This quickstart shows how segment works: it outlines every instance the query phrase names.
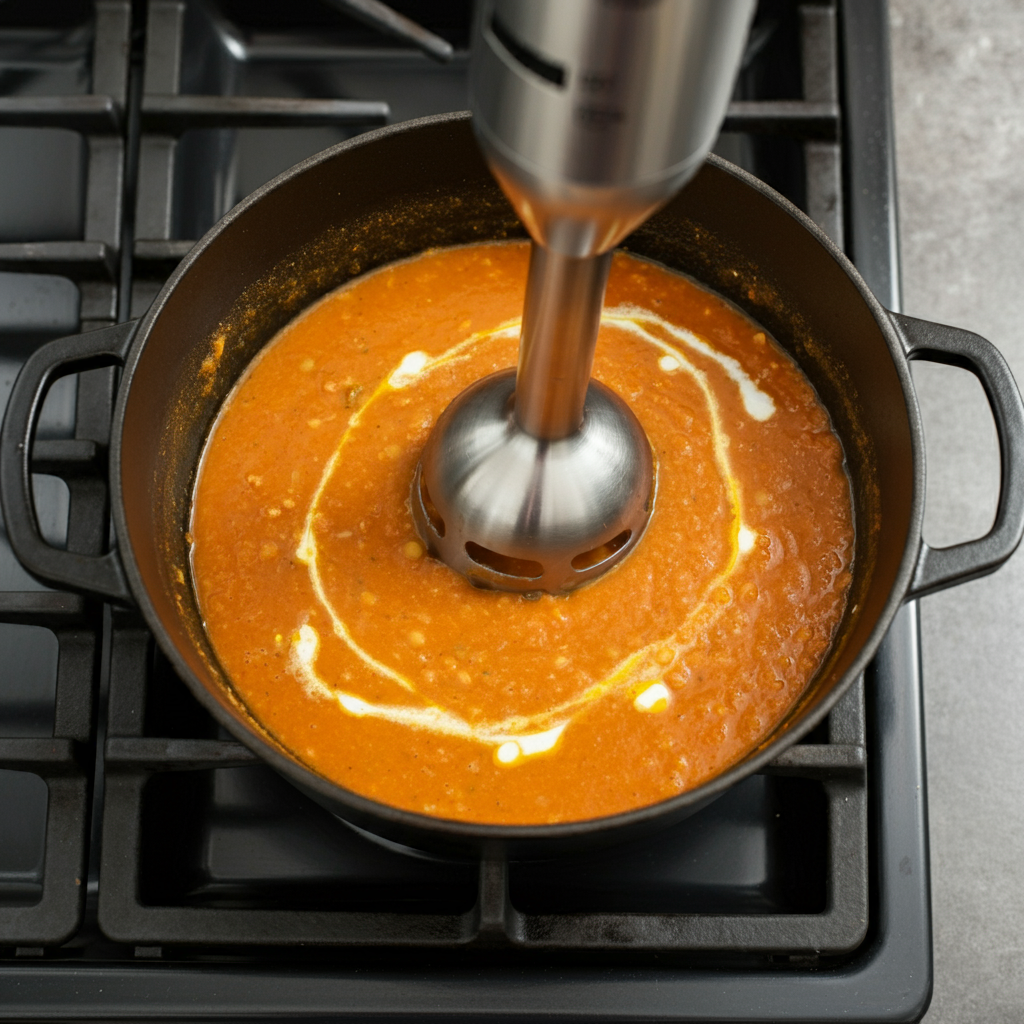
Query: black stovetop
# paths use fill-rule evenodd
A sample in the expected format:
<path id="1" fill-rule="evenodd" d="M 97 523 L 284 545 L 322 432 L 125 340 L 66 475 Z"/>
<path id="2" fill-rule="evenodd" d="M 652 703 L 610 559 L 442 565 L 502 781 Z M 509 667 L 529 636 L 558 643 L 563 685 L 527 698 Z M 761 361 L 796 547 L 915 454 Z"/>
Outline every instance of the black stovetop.
<path id="1" fill-rule="evenodd" d="M 803 744 L 687 821 L 643 843 L 547 862 L 447 861 L 384 845 L 329 816 L 219 730 L 175 676 L 136 614 L 42 587 L 23 572 L 0 536 L 0 1019 L 456 1015 L 508 1019 L 916 1020 L 923 1012 L 932 986 L 917 606 L 904 607 L 865 677 Z M 44 15 L 24 0 L 0 8 L 0 404 L 26 355 L 48 339 L 143 313 L 177 260 L 233 203 L 288 165 L 370 126 L 465 106 L 467 4 L 394 4 L 456 45 L 455 59 L 445 66 L 336 12 L 326 0 L 231 2 L 101 0 L 55 4 Z M 768 181 L 803 208 L 847 251 L 884 305 L 899 308 L 885 3 L 762 0 L 733 106 L 716 150 Z M 108 542 L 103 462 L 115 376 L 101 369 L 62 380 L 47 398 L 33 459 L 41 528 L 52 543 L 96 553 Z"/>

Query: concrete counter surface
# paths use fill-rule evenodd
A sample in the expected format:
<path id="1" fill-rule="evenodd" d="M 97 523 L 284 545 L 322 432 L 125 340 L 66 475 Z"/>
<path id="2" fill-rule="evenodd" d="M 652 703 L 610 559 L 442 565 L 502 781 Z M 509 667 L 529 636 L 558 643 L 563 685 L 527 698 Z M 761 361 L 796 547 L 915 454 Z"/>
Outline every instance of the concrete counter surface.
<path id="1" fill-rule="evenodd" d="M 890 0 L 890 12 L 904 308 L 907 314 L 968 328 L 988 338 L 1003 351 L 1019 384 L 1024 382 L 1024 4 L 1019 0 Z M 927 1024 L 1024 1021 L 1024 637 L 1024 551 L 1019 551 L 998 574 L 926 599 L 921 603 L 934 923 L 935 987 Z M 937 546 L 979 535 L 991 524 L 998 488 L 998 457 L 994 431 L 980 386 L 967 374 L 951 368 L 917 365 L 915 370 L 928 444 L 928 485 L 925 536 Z"/>

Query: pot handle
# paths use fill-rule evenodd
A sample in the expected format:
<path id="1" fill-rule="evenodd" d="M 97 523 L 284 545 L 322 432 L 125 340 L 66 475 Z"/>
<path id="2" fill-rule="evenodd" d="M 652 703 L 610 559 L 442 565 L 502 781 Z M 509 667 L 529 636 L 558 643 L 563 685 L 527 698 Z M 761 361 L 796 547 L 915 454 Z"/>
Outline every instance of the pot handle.
<path id="1" fill-rule="evenodd" d="M 983 388 L 994 419 L 1000 450 L 1001 475 L 1000 492 L 993 526 L 983 537 L 945 548 L 933 548 L 922 541 L 911 585 L 906 596 L 908 600 L 924 596 L 954 584 L 981 577 L 998 569 L 1015 551 L 1024 533 L 1024 404 L 1008 365 L 996 347 L 978 335 L 962 329 L 890 313 L 908 359 L 922 359 L 966 369 L 977 377 Z"/>
<path id="2" fill-rule="evenodd" d="M 81 334 L 57 339 L 42 346 L 32 354 L 23 366 L 12 388 L 0 433 L 0 505 L 8 538 L 15 555 L 28 571 L 41 579 L 82 591 L 99 594 L 127 604 L 134 604 L 116 548 L 102 555 L 87 555 L 54 548 L 43 540 L 39 529 L 31 485 L 31 454 L 38 419 L 47 391 L 55 379 L 73 373 L 124 362 L 138 324 L 136 320 Z"/>

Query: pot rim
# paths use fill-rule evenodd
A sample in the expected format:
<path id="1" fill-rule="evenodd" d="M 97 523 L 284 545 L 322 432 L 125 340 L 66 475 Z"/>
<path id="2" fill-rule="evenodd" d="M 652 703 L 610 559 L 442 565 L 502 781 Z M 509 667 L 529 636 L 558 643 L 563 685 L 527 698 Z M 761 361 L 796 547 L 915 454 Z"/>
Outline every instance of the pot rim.
<path id="1" fill-rule="evenodd" d="M 881 305 L 848 257 L 803 211 L 752 174 L 711 153 L 706 161 L 718 170 L 733 176 L 791 216 L 812 235 L 852 281 L 885 338 L 904 396 L 910 431 L 913 468 L 911 505 L 904 551 L 888 597 L 868 637 L 848 669 L 816 707 L 797 724 L 698 787 L 656 803 L 607 816 L 560 823 L 529 825 L 487 824 L 430 816 L 372 800 L 327 779 L 277 750 L 227 710 L 191 670 L 165 632 L 144 583 L 130 543 L 122 491 L 122 438 L 128 395 L 150 331 L 179 282 L 226 227 L 249 212 L 262 198 L 306 171 L 339 155 L 394 135 L 425 127 L 472 120 L 468 110 L 403 121 L 364 133 L 311 156 L 273 178 L 237 204 L 200 239 L 169 277 L 139 324 L 119 383 L 111 431 L 110 468 L 111 505 L 120 556 L 132 595 L 166 657 L 201 705 L 242 743 L 291 781 L 333 804 L 339 802 L 351 808 L 360 824 L 374 818 L 410 832 L 433 835 L 440 842 L 456 840 L 490 843 L 576 839 L 594 833 L 612 833 L 663 818 L 668 825 L 694 804 L 706 803 L 746 777 L 757 773 L 821 722 L 872 660 L 909 588 L 921 547 L 925 475 L 923 429 L 908 359 L 887 310 Z"/>

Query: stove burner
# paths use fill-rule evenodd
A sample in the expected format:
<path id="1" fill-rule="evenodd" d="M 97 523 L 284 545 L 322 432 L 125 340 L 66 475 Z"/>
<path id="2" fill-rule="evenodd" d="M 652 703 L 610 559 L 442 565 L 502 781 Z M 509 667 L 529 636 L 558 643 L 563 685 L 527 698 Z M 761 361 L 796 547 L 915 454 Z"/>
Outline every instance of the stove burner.
<path id="1" fill-rule="evenodd" d="M 682 824 L 642 843 L 551 861 L 447 861 L 390 847 L 332 818 L 219 731 L 183 687 L 135 614 L 41 586 L 24 573 L 0 539 L 0 1005 L 12 1016 L 49 1020 L 76 1017 L 431 1015 L 644 1019 L 917 1019 L 931 993 L 930 933 L 916 606 L 903 609 L 869 672 L 807 741 Z M 380 37 L 316 1 L 188 0 L 66 0 L 53 6 L 43 29 L 31 4 L 10 0 L 0 10 L 0 173 L 0 312 L 0 387 L 42 340 L 143 314 L 178 259 L 234 202 L 289 165 L 370 125 L 464 106 L 469 3 L 395 2 L 402 12 L 455 45 L 452 62 L 441 65 L 412 49 L 382 48 Z M 737 92 L 716 150 L 785 192 L 845 248 L 885 306 L 898 308 L 885 4 L 762 0 Z M 59 381 L 47 398 L 33 460 L 39 521 L 50 542 L 95 554 L 109 541 L 104 468 L 115 374 L 98 369 Z"/>

